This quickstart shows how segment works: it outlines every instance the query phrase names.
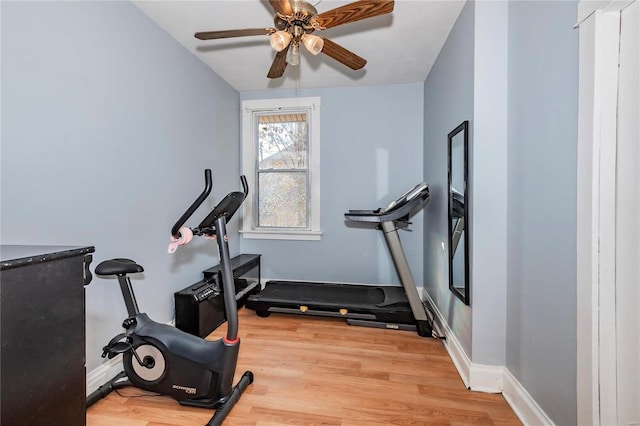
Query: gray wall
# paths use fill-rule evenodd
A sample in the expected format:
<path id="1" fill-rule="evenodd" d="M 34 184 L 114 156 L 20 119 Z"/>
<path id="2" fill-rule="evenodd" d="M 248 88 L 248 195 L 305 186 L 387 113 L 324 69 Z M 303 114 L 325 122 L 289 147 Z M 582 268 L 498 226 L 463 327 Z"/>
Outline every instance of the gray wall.
<path id="1" fill-rule="evenodd" d="M 372 228 L 353 228 L 345 225 L 344 213 L 351 209 L 372 209 L 383 207 L 422 180 L 422 145 L 423 91 L 421 83 L 413 84 L 370 87 L 268 92 L 244 92 L 240 95 L 243 100 L 273 97 L 321 96 L 321 227 L 323 234 L 321 241 L 293 241 L 242 239 L 241 246 L 244 253 L 257 252 L 263 255 L 263 277 L 271 278 L 374 284 L 395 284 L 399 282 L 382 233 Z M 422 222 L 421 215 L 415 217 L 411 232 L 399 231 L 406 255 L 417 285 L 421 286 L 422 268 Z"/>
<path id="2" fill-rule="evenodd" d="M 507 189 L 506 185 L 507 89 L 507 2 L 468 2 L 464 7 L 447 41 L 425 83 L 425 179 L 436 185 L 433 203 L 427 208 L 425 230 L 425 281 L 430 296 L 434 301 L 466 353 L 475 364 L 504 365 L 505 360 L 506 308 L 506 216 Z M 468 169 L 469 214 L 468 235 L 470 246 L 470 306 L 463 305 L 448 289 L 447 166 L 447 134 L 464 120 L 470 120 L 470 132 Z"/>
<path id="3" fill-rule="evenodd" d="M 577 2 L 552 2 L 520 1 L 467 3 L 425 83 L 425 179 L 441 188 L 440 193 L 434 191 L 425 215 L 425 285 L 474 364 L 505 365 L 556 424 L 576 424 L 576 261 L 575 257 L 576 201 L 578 38 L 571 26 L 575 23 Z M 471 145 L 472 307 L 467 309 L 448 293 L 447 261 L 440 243 L 446 240 L 446 133 L 465 118 L 462 114 L 473 116 Z M 465 94 L 472 100 L 470 108 L 460 97 Z"/>
<path id="4" fill-rule="evenodd" d="M 459 17 L 426 80 L 424 86 L 424 179 L 430 186 L 430 201 L 425 210 L 424 243 L 424 286 L 460 342 L 466 353 L 471 357 L 471 310 L 449 291 L 448 250 L 448 227 L 447 134 L 465 120 L 470 120 L 470 152 L 473 153 L 474 45 L 474 2 L 467 2 L 463 8 Z"/>
<path id="5" fill-rule="evenodd" d="M 475 6 L 474 65 L 474 92 L 473 159 L 469 174 L 472 196 L 470 237 L 471 267 L 472 339 L 472 361 L 477 364 L 494 365 L 504 365 L 506 357 L 505 344 L 506 335 L 507 245 L 507 106 L 508 2 L 502 1 L 478 1 Z"/>
<path id="6" fill-rule="evenodd" d="M 218 262 L 216 249 L 210 241 L 196 241 L 172 256 L 166 253 L 171 225 L 203 189 L 203 169 L 213 168 L 214 194 L 218 200 L 227 192 L 239 187 L 239 94 L 129 2 L 2 2 L 2 77 L 1 239 L 3 244 L 42 244 L 95 245 L 94 266 L 104 259 L 119 256 L 133 258 L 145 267 L 144 279 L 135 283 L 140 308 L 158 321 L 168 322 L 173 316 L 173 292 L 200 279 L 202 270 Z M 100 348 L 119 331 L 126 314 L 116 282 L 95 277 L 86 290 L 88 372 L 99 365 Z M 238 237 L 231 239 L 231 252 L 239 252 Z"/>
<path id="7" fill-rule="evenodd" d="M 509 3 L 509 78 L 508 217 L 508 256 L 507 367 L 557 425 L 576 424 L 576 195 L 578 32 L 572 29 L 577 15 L 577 2 L 548 2 L 527 1 Z"/>

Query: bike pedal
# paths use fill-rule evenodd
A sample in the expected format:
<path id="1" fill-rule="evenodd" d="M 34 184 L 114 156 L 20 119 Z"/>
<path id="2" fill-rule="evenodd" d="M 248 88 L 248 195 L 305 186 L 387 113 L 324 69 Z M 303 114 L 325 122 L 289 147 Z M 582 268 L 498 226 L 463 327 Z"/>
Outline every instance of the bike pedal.
<path id="1" fill-rule="evenodd" d="M 113 338 L 107 345 L 103 347 L 102 358 L 107 357 L 111 359 L 117 355 L 128 351 L 132 349 L 132 344 L 129 338 L 126 333 L 122 333 Z"/>

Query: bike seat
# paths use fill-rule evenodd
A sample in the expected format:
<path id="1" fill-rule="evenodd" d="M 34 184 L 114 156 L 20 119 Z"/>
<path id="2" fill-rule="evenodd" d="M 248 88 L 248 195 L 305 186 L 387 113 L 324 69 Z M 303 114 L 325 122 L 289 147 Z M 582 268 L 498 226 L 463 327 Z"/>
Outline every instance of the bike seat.
<path id="1" fill-rule="evenodd" d="M 114 259 L 101 262 L 95 269 L 95 273 L 98 275 L 124 275 L 130 273 L 137 273 L 145 271 L 142 266 L 137 264 L 135 261 L 129 259 L 119 258 Z"/>

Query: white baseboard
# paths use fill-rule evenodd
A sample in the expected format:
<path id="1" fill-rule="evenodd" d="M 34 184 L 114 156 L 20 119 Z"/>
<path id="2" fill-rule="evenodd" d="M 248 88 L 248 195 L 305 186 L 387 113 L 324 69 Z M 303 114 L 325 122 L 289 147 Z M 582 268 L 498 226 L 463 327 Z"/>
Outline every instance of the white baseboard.
<path id="1" fill-rule="evenodd" d="M 503 382 L 505 367 L 503 366 L 496 366 L 471 363 L 470 376 L 470 389 L 476 391 L 488 393 L 501 393 L 503 390 Z"/>
<path id="2" fill-rule="evenodd" d="M 473 391 L 492 393 L 501 393 L 514 412 L 525 425 L 553 425 L 553 423 L 536 402 L 505 366 L 495 366 L 476 364 L 472 363 L 439 310 L 427 292 L 423 289 L 422 297 L 434 314 L 434 327 L 439 335 L 446 337 L 444 344 L 466 387 Z"/>
<path id="3" fill-rule="evenodd" d="M 555 425 L 552 421 L 529 394 L 526 390 L 515 378 L 508 369 L 505 368 L 503 396 L 521 421 L 526 425 Z"/>
<path id="4" fill-rule="evenodd" d="M 448 352 L 463 382 L 467 388 L 471 389 L 471 361 L 463 349 L 460 343 L 442 316 L 438 309 L 428 295 L 427 295 L 425 299 L 434 313 L 434 325 L 439 336 L 446 337 L 443 341 L 444 345 Z M 426 295 L 426 292 L 422 293 Z"/>
<path id="5" fill-rule="evenodd" d="M 122 359 L 122 355 L 120 354 L 109 360 L 87 374 L 86 379 L 86 394 L 87 396 L 100 387 L 108 382 L 123 370 Z"/>
<path id="6" fill-rule="evenodd" d="M 498 393 L 502 392 L 504 370 L 504 366 L 496 366 L 477 364 L 472 363 L 459 341 L 451 329 L 441 313 L 427 292 L 423 288 L 422 296 L 425 301 L 434 315 L 434 327 L 439 335 L 445 337 L 444 344 L 466 387 L 471 390 L 489 393 Z"/>

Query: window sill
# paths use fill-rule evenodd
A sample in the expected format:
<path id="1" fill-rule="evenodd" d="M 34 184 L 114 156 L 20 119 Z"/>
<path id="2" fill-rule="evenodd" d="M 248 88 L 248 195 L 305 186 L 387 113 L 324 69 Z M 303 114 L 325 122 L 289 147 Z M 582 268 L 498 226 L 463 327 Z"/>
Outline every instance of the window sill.
<path id="1" fill-rule="evenodd" d="M 320 231 L 310 231 L 306 230 L 302 231 L 290 230 L 280 230 L 276 231 L 270 230 L 239 230 L 243 238 L 252 239 L 262 239 L 285 240 L 300 240 L 317 241 L 321 240 L 322 232 Z"/>

